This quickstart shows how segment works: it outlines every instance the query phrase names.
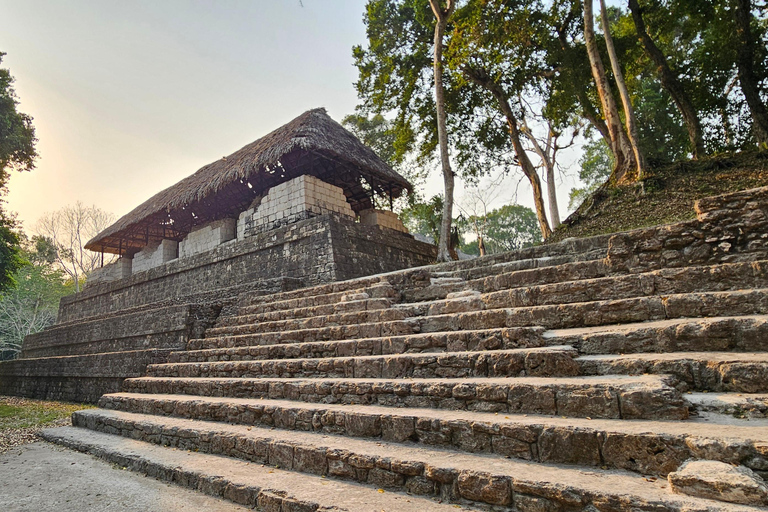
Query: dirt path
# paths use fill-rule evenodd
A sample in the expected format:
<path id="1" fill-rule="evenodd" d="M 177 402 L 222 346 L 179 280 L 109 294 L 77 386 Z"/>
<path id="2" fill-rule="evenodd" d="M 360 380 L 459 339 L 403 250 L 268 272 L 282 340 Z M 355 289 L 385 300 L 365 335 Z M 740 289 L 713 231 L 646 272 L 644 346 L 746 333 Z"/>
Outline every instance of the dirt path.
<path id="1" fill-rule="evenodd" d="M 90 456 L 42 442 L 12 447 L 0 456 L 0 510 L 7 512 L 104 512 L 168 512 L 204 510 L 208 512 L 242 512 L 250 509 L 123 470 Z"/>

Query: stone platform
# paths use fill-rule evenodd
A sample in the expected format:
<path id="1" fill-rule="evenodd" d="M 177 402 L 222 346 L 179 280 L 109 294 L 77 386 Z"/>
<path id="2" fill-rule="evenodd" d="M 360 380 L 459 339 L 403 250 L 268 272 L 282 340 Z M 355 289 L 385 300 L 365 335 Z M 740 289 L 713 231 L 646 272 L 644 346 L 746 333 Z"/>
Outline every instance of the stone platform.
<path id="1" fill-rule="evenodd" d="M 25 339 L 20 359 L 0 363 L 0 393 L 39 398 L 94 402 L 103 394 L 119 391 L 123 379 L 142 375 L 147 364 L 163 362 L 171 350 L 183 350 L 188 340 L 201 337 L 207 327 L 214 323 L 220 314 L 236 310 L 238 304 L 264 294 L 427 264 L 435 260 L 436 247 L 418 241 L 406 233 L 375 225 L 363 225 L 347 215 L 327 213 L 223 243 L 206 252 L 173 260 L 118 280 L 91 284 L 81 292 L 61 299 L 57 324 Z"/>
<path id="2" fill-rule="evenodd" d="M 768 511 L 764 479 L 768 471 L 768 187 L 699 201 L 694 221 L 548 245 L 474 260 L 411 269 L 276 293 L 245 296 L 161 364 L 150 364 L 142 377 L 126 379 L 121 392 L 102 396 L 98 408 L 73 414 L 74 427 L 45 432 L 48 439 L 152 475 L 254 507 L 265 487 L 284 500 L 271 510 L 328 510 L 343 506 L 343 496 L 305 500 L 293 494 L 292 480 L 276 481 L 259 472 L 266 467 L 317 482 L 344 482 L 375 499 L 378 495 L 429 498 L 472 510 L 552 511 Z M 224 457 L 239 468 L 250 462 L 257 483 L 245 487 L 236 474 L 164 466 L 155 460 L 178 453 Z M 739 490 L 723 491 L 738 476 Z M 693 467 L 714 467 L 699 475 Z"/>

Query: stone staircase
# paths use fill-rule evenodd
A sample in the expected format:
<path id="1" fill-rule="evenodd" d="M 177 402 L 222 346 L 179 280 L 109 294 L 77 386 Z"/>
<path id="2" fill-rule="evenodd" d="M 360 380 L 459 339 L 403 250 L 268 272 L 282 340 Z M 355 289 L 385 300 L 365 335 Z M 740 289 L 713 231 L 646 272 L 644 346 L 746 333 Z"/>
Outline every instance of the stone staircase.
<path id="1" fill-rule="evenodd" d="M 73 414 L 73 427 L 45 431 L 47 439 L 101 456 L 118 464 L 267 511 L 368 510 L 668 511 L 768 510 L 768 491 L 759 478 L 768 474 L 768 191 L 758 189 L 699 202 L 695 221 L 549 245 L 496 256 L 420 268 L 251 298 L 163 363 L 148 365 L 145 377 L 126 379 L 121 393 L 103 395 L 98 408 Z"/>

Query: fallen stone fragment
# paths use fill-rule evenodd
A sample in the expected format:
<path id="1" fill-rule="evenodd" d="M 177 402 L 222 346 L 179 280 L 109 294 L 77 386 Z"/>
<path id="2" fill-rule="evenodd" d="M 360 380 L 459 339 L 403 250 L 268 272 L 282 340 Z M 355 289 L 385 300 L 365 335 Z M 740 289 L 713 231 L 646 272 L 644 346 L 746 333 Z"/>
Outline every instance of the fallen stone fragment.
<path id="1" fill-rule="evenodd" d="M 697 497 L 748 505 L 763 505 L 768 504 L 768 488 L 763 479 L 744 466 L 737 466 L 717 461 L 689 460 L 676 471 L 669 474 L 668 478 L 671 488 L 674 492 Z"/>

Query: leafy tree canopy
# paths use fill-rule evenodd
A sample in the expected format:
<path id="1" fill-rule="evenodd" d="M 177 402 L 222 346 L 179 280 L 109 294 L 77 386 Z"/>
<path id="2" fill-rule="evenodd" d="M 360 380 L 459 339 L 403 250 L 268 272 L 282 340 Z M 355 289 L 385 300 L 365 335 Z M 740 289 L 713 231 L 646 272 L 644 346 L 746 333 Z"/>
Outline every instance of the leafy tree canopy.
<path id="1" fill-rule="evenodd" d="M 482 218 L 471 217 L 465 221 L 464 225 L 468 227 L 477 222 L 484 224 L 484 243 L 487 254 L 491 254 L 522 249 L 542 242 L 542 238 L 535 212 L 529 208 L 516 204 L 509 204 L 493 210 Z M 479 255 L 478 241 L 462 246 L 462 250 L 468 254 Z"/>
<path id="2" fill-rule="evenodd" d="M 16 286 L 0 294 L 0 359 L 9 359 L 17 356 L 25 336 L 39 331 L 53 323 L 56 317 L 60 298 L 70 293 L 75 289 L 72 280 L 65 282 L 66 274 L 54 266 L 55 250 L 51 241 L 42 237 L 34 237 L 30 240 L 23 238 L 21 254 L 25 262 L 13 275 Z"/>
<path id="3" fill-rule="evenodd" d="M 0 68 L 0 186 L 5 186 L 9 170 L 30 170 L 34 168 L 34 161 L 37 156 L 35 145 L 37 141 L 31 117 L 17 110 L 18 100 L 13 85 L 14 80 L 8 69 Z M 5 53 L 0 52 L 0 64 Z"/>
<path id="4" fill-rule="evenodd" d="M 20 249 L 20 237 L 17 231 L 15 219 L 2 208 L 2 198 L 7 192 L 6 187 L 10 170 L 30 170 L 34 168 L 34 161 L 37 156 L 35 145 L 37 141 L 31 117 L 17 110 L 18 100 L 13 87 L 13 78 L 8 69 L 0 68 L 0 292 L 13 286 L 15 273 L 24 264 Z M 0 51 L 0 64 L 5 54 Z"/>

